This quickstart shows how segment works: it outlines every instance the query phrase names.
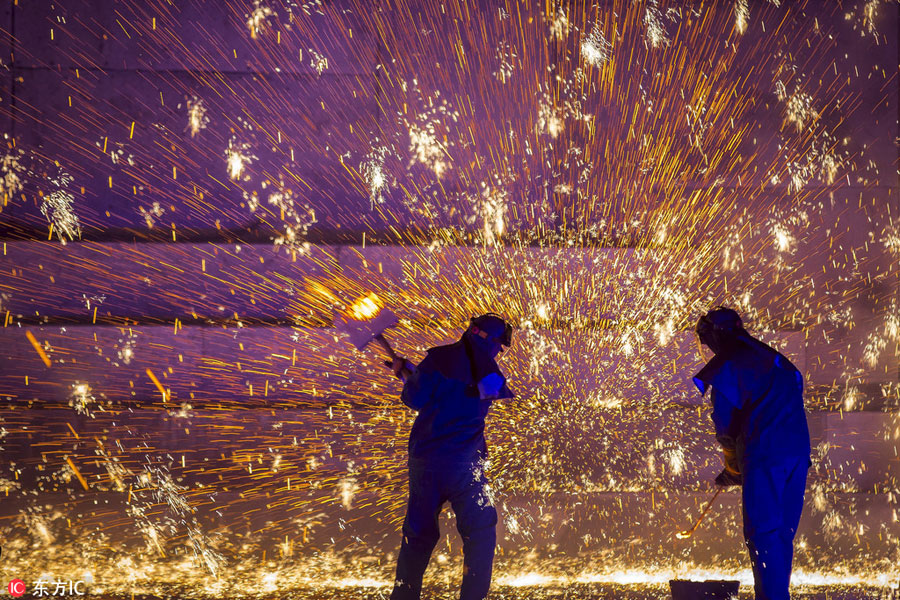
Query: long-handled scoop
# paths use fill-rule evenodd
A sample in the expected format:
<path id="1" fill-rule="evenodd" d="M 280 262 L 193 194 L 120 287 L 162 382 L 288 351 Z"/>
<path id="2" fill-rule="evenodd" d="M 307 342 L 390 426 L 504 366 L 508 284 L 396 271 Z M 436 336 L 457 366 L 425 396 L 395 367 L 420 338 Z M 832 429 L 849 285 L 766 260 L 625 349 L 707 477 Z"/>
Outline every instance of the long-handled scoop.
<path id="1" fill-rule="evenodd" d="M 696 522 L 690 530 L 683 531 L 676 534 L 677 539 L 685 539 L 691 537 L 697 529 L 712 506 L 717 497 L 724 488 L 722 487 L 718 487 L 715 493 L 709 501 Z"/>

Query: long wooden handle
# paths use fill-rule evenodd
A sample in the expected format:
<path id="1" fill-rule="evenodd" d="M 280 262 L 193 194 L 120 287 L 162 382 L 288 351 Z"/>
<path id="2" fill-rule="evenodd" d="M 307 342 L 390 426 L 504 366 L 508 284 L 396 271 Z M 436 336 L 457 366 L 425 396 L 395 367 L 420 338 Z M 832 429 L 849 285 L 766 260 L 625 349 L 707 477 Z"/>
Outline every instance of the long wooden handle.
<path id="1" fill-rule="evenodd" d="M 699 526 L 708 512 L 712 506 L 717 497 L 721 492 L 724 488 L 719 486 L 718 488 L 713 496 L 707 504 L 691 531 L 695 531 Z"/>
<path id="2" fill-rule="evenodd" d="M 716 492 L 707 504 L 697 521 L 691 529 L 677 533 L 675 537 L 679 539 L 686 539 L 691 537 L 697 529 L 718 496 L 724 488 L 719 486 L 716 491 Z"/>
<path id="3" fill-rule="evenodd" d="M 389 358 L 393 360 L 399 358 L 389 343 L 383 335 L 379 333 L 375 337 L 374 335 L 374 340 L 378 342 L 386 352 Z"/>
<path id="4" fill-rule="evenodd" d="M 384 363 L 388 366 L 393 368 L 393 362 L 401 358 L 396 353 L 381 333 L 372 338 L 380 344 L 391 360 Z M 401 380 L 405 382 L 411 374 L 410 370 L 405 366 L 403 366 L 398 374 Z"/>

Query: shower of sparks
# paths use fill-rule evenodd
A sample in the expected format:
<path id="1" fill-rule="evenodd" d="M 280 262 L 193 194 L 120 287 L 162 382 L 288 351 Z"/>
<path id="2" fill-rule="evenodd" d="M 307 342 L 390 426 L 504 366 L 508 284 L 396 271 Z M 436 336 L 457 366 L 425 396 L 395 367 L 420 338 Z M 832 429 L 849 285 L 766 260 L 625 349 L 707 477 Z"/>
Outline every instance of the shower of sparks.
<path id="1" fill-rule="evenodd" d="M 795 125 L 798 131 L 802 130 L 809 121 L 818 117 L 817 113 L 812 107 L 813 98 L 808 94 L 796 92 L 787 99 L 787 120 Z"/>
<path id="2" fill-rule="evenodd" d="M 485 242 L 489 244 L 498 243 L 504 233 L 508 199 L 504 188 L 492 187 L 482 184 L 483 190 L 475 203 L 480 203 L 482 226 Z"/>
<path id="3" fill-rule="evenodd" d="M 656 0 L 650 0 L 645 11 L 643 21 L 645 29 L 646 40 L 652 48 L 657 48 L 667 45 L 670 41 L 667 33 L 666 26 L 663 20 L 663 16 L 657 4 Z"/>
<path id="4" fill-rule="evenodd" d="M 263 4 L 263 0 L 254 0 L 253 10 L 247 18 L 246 25 L 250 33 L 252 38 L 256 39 L 262 31 L 267 28 L 269 18 L 275 16 L 275 11 L 270 7 Z"/>
<path id="5" fill-rule="evenodd" d="M 563 131 L 565 127 L 564 116 L 563 112 L 552 105 L 550 98 L 545 96 L 544 100 L 539 106 L 537 120 L 537 132 L 547 134 L 554 138 L 558 137 Z"/>
<path id="6" fill-rule="evenodd" d="M 117 356 L 121 364 L 128 365 L 130 364 L 135 355 L 135 350 L 137 343 L 136 336 L 130 332 L 125 338 L 119 340 L 116 348 Z M 119 363 L 114 363 L 114 366 L 119 366 Z"/>
<path id="7" fill-rule="evenodd" d="M 612 55 L 612 45 L 606 38 L 596 24 L 592 29 L 590 34 L 584 38 L 581 44 L 581 55 L 588 63 L 596 67 L 600 67 L 610 59 Z"/>
<path id="8" fill-rule="evenodd" d="M 61 243 L 65 244 L 66 242 L 80 237 L 82 231 L 80 221 L 74 210 L 73 205 L 75 198 L 66 188 L 74 179 L 66 173 L 62 173 L 51 181 L 55 189 L 44 198 L 40 210 L 53 227 Z"/>
<path id="9" fill-rule="evenodd" d="M 2 196 L 2 205 L 0 205 L 0 211 L 5 206 L 16 193 L 21 191 L 23 187 L 22 178 L 24 167 L 21 163 L 23 152 L 19 150 L 17 151 L 8 153 L 0 157 L 0 196 Z M 6 135 L 3 136 L 8 139 Z"/>
<path id="10" fill-rule="evenodd" d="M 87 309 L 90 310 L 92 303 L 96 306 L 100 306 L 107 297 L 103 295 L 97 296 L 88 296 L 85 294 L 81 294 Z"/>
<path id="11" fill-rule="evenodd" d="M 155 226 L 156 220 L 164 214 L 165 210 L 160 204 L 161 203 L 155 201 L 149 209 L 145 209 L 142 205 L 139 209 L 140 213 L 144 219 L 148 228 L 151 229 Z"/>
<path id="12" fill-rule="evenodd" d="M 562 8 L 558 8 L 554 14 L 550 23 L 550 32 L 552 37 L 561 40 L 565 38 L 569 31 L 569 21 L 564 10 Z"/>
<path id="13" fill-rule="evenodd" d="M 865 365 L 870 368 L 876 367 L 882 354 L 890 347 L 896 347 L 900 342 L 900 300 L 894 298 L 887 312 L 883 326 L 870 335 L 863 352 L 863 360 Z"/>
<path id="14" fill-rule="evenodd" d="M 187 99 L 188 119 L 188 124 L 187 126 L 191 133 L 191 136 L 194 137 L 202 130 L 208 126 L 210 120 L 207 112 L 208 112 L 203 100 L 195 96 Z"/>
<path id="15" fill-rule="evenodd" d="M 793 93 L 789 94 L 784 83 L 776 81 L 775 93 L 777 98 L 785 103 L 786 117 L 787 123 L 793 123 L 798 132 L 802 131 L 811 120 L 818 118 L 818 115 L 812 106 L 814 101 L 812 96 L 797 89 Z"/>
<path id="16" fill-rule="evenodd" d="M 372 318 L 378 313 L 381 308 L 380 302 L 376 294 L 369 294 L 350 305 L 349 315 L 352 319 L 360 321 Z"/>
<path id="17" fill-rule="evenodd" d="M 501 42 L 496 51 L 496 59 L 499 65 L 497 70 L 492 73 L 501 83 L 505 83 L 509 80 L 516 69 L 516 65 L 518 61 L 515 49 L 507 42 Z"/>
<path id="18" fill-rule="evenodd" d="M 314 209 L 307 205 L 298 203 L 292 190 L 284 187 L 283 180 L 278 189 L 270 193 L 268 197 L 268 204 L 278 208 L 284 223 L 284 233 L 273 238 L 276 247 L 283 246 L 288 252 L 306 254 L 309 250 L 310 246 L 306 238 L 308 231 L 317 221 Z"/>
<path id="19" fill-rule="evenodd" d="M 257 591 L 286 598 L 299 588 L 328 589 L 309 598 L 376 597 L 390 586 L 407 493 L 405 441 L 414 415 L 398 401 L 400 387 L 375 350 L 358 351 L 336 334 L 332 315 L 354 311 L 363 319 L 389 307 L 400 320 L 387 334 L 399 353 L 416 362 L 432 346 L 457 339 L 468 317 L 489 309 L 508 315 L 519 328 L 501 363 L 518 398 L 493 404 L 488 424 L 490 500 L 502 515 L 496 580 L 512 598 L 542 598 L 539 586 L 659 585 L 676 576 L 752 580 L 743 553 L 725 559 L 721 548 L 740 546 L 739 495 L 724 493 L 716 507 L 718 523 L 675 547 L 672 539 L 701 509 L 720 464 L 707 413 L 686 379 L 700 366 L 691 331 L 699 312 L 718 302 L 737 307 L 754 332 L 800 361 L 809 374 L 806 402 L 828 433 L 817 439 L 807 507 L 817 535 L 797 538 L 797 585 L 896 585 L 900 494 L 895 471 L 874 473 L 873 462 L 900 447 L 900 386 L 895 383 L 900 314 L 896 296 L 900 247 L 896 187 L 885 186 L 883 150 L 859 124 L 875 104 L 896 108 L 896 71 L 865 63 L 862 50 L 897 43 L 886 3 L 721 2 L 675 7 L 655 0 L 561 3 L 392 2 L 374 9 L 361 1 L 223 2 L 225 18 L 187 24 L 166 0 L 120 3 L 115 27 L 76 33 L 84 19 L 57 6 L 48 21 L 52 40 L 89 39 L 98 48 L 134 47 L 145 62 L 165 55 L 167 71 L 140 68 L 140 83 L 115 97 L 117 71 L 108 55 L 89 60 L 88 44 L 54 48 L 66 77 L 59 114 L 30 117 L 28 93 L 17 105 L 16 138 L 7 135 L 0 165 L 0 215 L 11 234 L 0 243 L 0 317 L 18 355 L 0 377 L 0 441 L 17 461 L 3 461 L 0 494 L 26 507 L 0 522 L 4 556 L 24 572 L 90 580 L 91 593 L 228 597 Z M 435 549 L 441 586 L 463 567 L 454 537 Z M 846 448 L 846 429 L 867 445 L 864 457 Z"/>
<path id="20" fill-rule="evenodd" d="M 388 153 L 388 147 L 378 147 L 368 154 L 365 161 L 360 166 L 360 171 L 369 188 L 369 196 L 373 207 L 376 203 L 380 204 L 384 202 L 384 195 L 389 189 L 388 181 L 384 168 L 385 158 Z"/>
<path id="21" fill-rule="evenodd" d="M 748 23 L 749 15 L 748 0 L 735 0 L 734 8 L 735 24 L 735 28 L 737 32 L 742 34 L 746 31 Z"/>
<path id="22" fill-rule="evenodd" d="M 414 124 L 409 129 L 409 149 L 413 154 L 413 161 L 417 161 L 426 165 L 433 171 L 436 177 L 440 178 L 449 167 L 449 162 L 444 148 L 438 140 L 436 135 L 434 123 L 430 122 L 423 127 Z"/>
<path id="23" fill-rule="evenodd" d="M 238 142 L 233 136 L 229 141 L 228 147 L 225 151 L 226 164 L 228 175 L 231 180 L 240 180 L 249 181 L 249 176 L 245 176 L 245 168 L 253 162 L 257 157 L 251 153 L 251 144 L 246 142 Z"/>
<path id="24" fill-rule="evenodd" d="M 350 511 L 353 507 L 353 500 L 358 488 L 356 478 L 344 478 L 339 481 L 339 491 L 342 505 L 344 509 Z"/>
<path id="25" fill-rule="evenodd" d="M 70 403 L 76 413 L 92 416 L 91 405 L 96 401 L 88 384 L 82 383 L 76 383 L 73 387 Z"/>
<path id="26" fill-rule="evenodd" d="M 310 60 L 309 65 L 321 76 L 324 71 L 328 68 L 328 59 L 323 55 L 311 49 L 309 49 Z"/>
<path id="27" fill-rule="evenodd" d="M 863 30 L 870 35 L 877 33 L 875 22 L 878 16 L 878 7 L 881 1 L 882 0 L 868 0 L 863 7 Z"/>

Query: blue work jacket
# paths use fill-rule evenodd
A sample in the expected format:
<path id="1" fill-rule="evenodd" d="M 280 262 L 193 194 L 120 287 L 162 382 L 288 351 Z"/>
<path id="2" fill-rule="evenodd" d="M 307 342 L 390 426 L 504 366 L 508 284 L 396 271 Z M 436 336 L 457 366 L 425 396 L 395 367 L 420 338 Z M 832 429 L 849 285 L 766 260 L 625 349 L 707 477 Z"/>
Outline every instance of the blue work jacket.
<path id="1" fill-rule="evenodd" d="M 482 400 L 475 385 L 473 370 L 463 340 L 452 344 L 432 348 L 407 380 L 402 391 L 401 398 L 404 404 L 418 412 L 409 439 L 409 460 L 411 464 L 472 464 L 487 458 L 487 448 L 484 435 L 485 419 L 492 404 L 492 399 Z M 504 384 L 498 398 L 509 398 L 514 396 Z"/>
<path id="2" fill-rule="evenodd" d="M 777 465 L 787 460 L 810 456 L 810 438 L 803 398 L 803 377 L 796 367 L 784 356 L 762 342 L 746 336 L 727 351 L 717 355 L 693 378 L 702 395 L 711 387 L 712 413 L 717 439 L 724 448 L 735 450 L 743 473 L 748 467 Z"/>

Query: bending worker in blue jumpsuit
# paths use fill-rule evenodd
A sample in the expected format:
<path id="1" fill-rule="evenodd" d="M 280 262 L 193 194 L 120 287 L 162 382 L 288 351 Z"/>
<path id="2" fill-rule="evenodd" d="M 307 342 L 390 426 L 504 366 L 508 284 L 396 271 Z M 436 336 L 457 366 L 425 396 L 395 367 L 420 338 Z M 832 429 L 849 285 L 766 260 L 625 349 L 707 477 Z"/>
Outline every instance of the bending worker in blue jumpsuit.
<path id="1" fill-rule="evenodd" d="M 743 485 L 743 529 L 753 568 L 756 600 L 788 600 L 793 553 L 793 541 L 802 511 L 808 470 L 810 466 L 810 438 L 803 401 L 803 377 L 793 364 L 781 354 L 748 334 L 736 312 L 719 306 L 701 318 L 695 328 L 700 342 L 716 354 L 695 377 L 694 381 L 703 394 L 710 387 L 717 441 L 723 447 L 725 468 L 715 481 L 720 486 Z"/>
<path id="2" fill-rule="evenodd" d="M 497 513 L 487 493 L 488 483 L 483 470 L 487 449 L 484 435 L 485 419 L 493 400 L 513 397 L 495 360 L 502 347 L 511 345 L 512 328 L 500 316 L 490 313 L 470 320 L 469 326 L 459 341 L 430 349 L 417 368 L 402 359 L 395 360 L 392 366 L 396 375 L 405 380 L 401 398 L 406 405 L 418 412 L 409 438 L 409 502 L 402 529 L 403 535 L 391 600 L 416 600 L 420 598 L 423 577 L 432 552 L 440 537 L 438 520 L 444 503 L 449 502 L 456 516 L 458 529 L 463 541 L 464 571 L 459 600 L 483 600 L 489 591 L 496 540 Z"/>

